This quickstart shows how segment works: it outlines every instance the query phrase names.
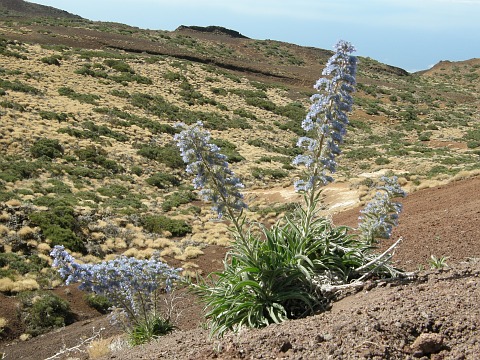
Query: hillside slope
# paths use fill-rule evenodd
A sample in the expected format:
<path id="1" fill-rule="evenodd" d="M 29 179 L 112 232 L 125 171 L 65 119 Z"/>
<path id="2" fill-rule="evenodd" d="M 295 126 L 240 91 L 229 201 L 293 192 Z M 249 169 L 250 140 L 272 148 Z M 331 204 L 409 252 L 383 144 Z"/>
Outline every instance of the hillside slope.
<path id="1" fill-rule="evenodd" d="M 21 0 L 2 0 L 0 3 L 0 12 L 2 16 L 15 17 L 44 17 L 61 18 L 78 19 L 82 19 L 80 16 L 69 13 L 63 10 L 59 9 L 49 6 L 40 5 L 35 3 Z"/>

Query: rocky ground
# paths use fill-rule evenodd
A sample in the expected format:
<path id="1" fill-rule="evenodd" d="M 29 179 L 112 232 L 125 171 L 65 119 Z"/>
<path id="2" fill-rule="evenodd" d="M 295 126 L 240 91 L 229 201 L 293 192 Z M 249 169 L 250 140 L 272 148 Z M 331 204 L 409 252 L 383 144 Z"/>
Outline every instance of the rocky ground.
<path id="1" fill-rule="evenodd" d="M 231 334 L 220 340 L 208 340 L 208 331 L 202 327 L 201 306 L 188 296 L 183 296 L 180 306 L 179 330 L 145 346 L 126 349 L 119 340 L 102 342 L 98 339 L 112 339 L 118 331 L 110 326 L 104 317 L 99 316 L 79 301 L 81 294 L 74 289 L 59 289 L 58 293 L 71 300 L 75 299 L 73 309 L 81 320 L 60 330 L 26 341 L 2 342 L 0 353 L 5 352 L 4 359 L 86 359 L 100 356 L 108 346 L 122 350 L 111 350 L 103 359 L 251 359 L 256 358 L 271 359 L 280 358 L 303 359 L 326 358 L 338 359 L 369 358 L 411 359 L 415 358 L 446 359 L 475 359 L 480 352 L 480 281 L 480 229 L 478 225 L 480 218 L 480 176 L 441 186 L 417 191 L 403 200 L 404 208 L 400 225 L 395 231 L 394 238 L 403 237 L 404 241 L 394 257 L 398 266 L 410 271 L 422 269 L 413 281 L 368 283 L 358 291 L 342 295 L 340 300 L 334 303 L 330 311 L 307 318 L 257 330 L 248 330 L 236 335 Z M 224 254 L 223 247 L 209 247 L 199 262 L 208 271 L 217 268 Z M 355 225 L 359 209 L 351 209 L 334 216 L 334 222 Z M 435 271 L 429 269 L 428 259 L 432 256 L 448 256 L 446 269 Z M 14 299 L 2 297 L 2 312 L 14 310 Z"/>

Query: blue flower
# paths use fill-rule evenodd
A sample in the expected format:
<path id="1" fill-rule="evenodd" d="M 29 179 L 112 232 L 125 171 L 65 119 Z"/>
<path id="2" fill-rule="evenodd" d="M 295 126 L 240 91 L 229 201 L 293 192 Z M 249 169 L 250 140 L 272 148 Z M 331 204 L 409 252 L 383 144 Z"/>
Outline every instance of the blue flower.
<path id="1" fill-rule="evenodd" d="M 155 297 L 161 292 L 170 292 L 174 281 L 180 280 L 179 272 L 183 269 L 175 269 L 162 262 L 153 260 L 140 260 L 123 256 L 96 264 L 80 264 L 67 252 L 63 246 L 55 246 L 50 255 L 54 258 L 53 267 L 57 268 L 60 275 L 68 284 L 80 282 L 80 289 L 103 295 L 115 306 L 123 309 L 134 323 L 151 310 L 157 305 Z"/>
<path id="2" fill-rule="evenodd" d="M 244 186 L 229 168 L 226 156 L 220 153 L 220 148 L 214 144 L 210 144 L 210 133 L 203 129 L 203 124 L 199 122 L 189 128 L 184 125 L 178 125 L 185 129 L 178 134 L 176 134 L 174 138 L 180 150 L 182 158 L 187 165 L 186 169 L 188 173 L 195 175 L 193 180 L 193 184 L 196 189 L 201 189 L 200 193 L 204 199 L 213 203 L 212 210 L 217 213 L 219 218 L 223 216 L 226 208 L 241 211 L 247 207 L 243 200 L 243 196 L 240 191 Z"/>
<path id="3" fill-rule="evenodd" d="M 398 183 L 398 178 L 395 176 L 391 177 L 382 177 L 383 185 L 377 187 L 377 191 L 374 197 L 365 207 L 361 212 L 359 228 L 364 239 L 369 242 L 375 242 L 375 239 L 380 238 L 387 239 L 391 237 L 393 227 L 398 225 L 398 221 L 399 215 L 402 210 L 402 204 L 393 200 L 394 198 L 407 196 L 405 192 Z"/>
<path id="4" fill-rule="evenodd" d="M 320 92 L 311 97 L 312 104 L 306 117 L 302 122 L 302 127 L 308 135 L 300 138 L 296 145 L 304 149 L 305 153 L 296 157 L 293 162 L 294 165 L 304 165 L 307 169 L 308 181 L 297 181 L 295 187 L 296 191 L 307 191 L 315 188 L 315 184 L 325 185 L 333 181 L 332 177 L 325 172 L 335 173 L 337 165 L 335 158 L 341 153 L 339 145 L 343 143 L 343 139 L 346 133 L 346 127 L 349 123 L 347 113 L 352 110 L 353 98 L 350 94 L 354 91 L 357 59 L 349 54 L 356 50 L 349 42 L 339 41 L 335 46 L 335 53 L 328 61 L 322 74 L 330 78 L 320 78 L 313 87 Z"/>

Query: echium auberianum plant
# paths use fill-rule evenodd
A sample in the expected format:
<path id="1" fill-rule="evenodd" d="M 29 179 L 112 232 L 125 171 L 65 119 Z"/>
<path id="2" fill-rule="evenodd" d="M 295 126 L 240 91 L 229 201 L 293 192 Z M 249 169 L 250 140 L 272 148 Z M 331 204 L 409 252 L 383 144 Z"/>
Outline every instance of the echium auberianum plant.
<path id="1" fill-rule="evenodd" d="M 220 219 L 226 210 L 229 216 L 234 218 L 232 211 L 240 211 L 247 207 L 243 200 L 243 196 L 239 190 L 245 187 L 230 169 L 226 156 L 220 153 L 220 148 L 216 145 L 209 142 L 211 137 L 208 131 L 203 130 L 203 123 L 199 121 L 191 127 L 184 130 L 173 137 L 180 150 L 183 161 L 188 164 L 186 168 L 187 173 L 196 175 L 192 183 L 196 189 L 200 189 L 200 193 L 206 201 L 211 201 L 213 205 L 212 210 L 217 213 Z M 177 124 L 178 127 L 185 128 L 185 124 Z"/>
<path id="2" fill-rule="evenodd" d="M 306 117 L 301 124 L 307 135 L 299 138 L 297 145 L 304 150 L 303 154 L 297 155 L 293 161 L 294 165 L 305 165 L 304 179 L 295 180 L 295 191 L 305 193 L 306 206 L 308 213 L 306 226 L 308 227 L 322 186 L 334 181 L 332 176 L 337 167 L 336 158 L 340 153 L 340 146 L 343 142 L 349 122 L 347 113 L 351 111 L 354 99 L 351 95 L 355 88 L 356 80 L 357 58 L 350 54 L 356 49 L 349 43 L 344 41 L 339 41 L 335 46 L 335 53 L 328 61 L 322 75 L 330 77 L 321 77 L 313 87 L 319 92 L 311 97 L 312 104 Z"/>
<path id="3" fill-rule="evenodd" d="M 79 288 L 105 297 L 115 308 L 112 314 L 113 320 L 118 322 L 126 328 L 133 344 L 145 342 L 152 338 L 173 330 L 173 325 L 170 318 L 170 309 L 162 309 L 161 305 L 165 303 L 165 296 L 171 293 L 173 286 L 181 280 L 179 273 L 182 269 L 173 268 L 166 264 L 153 258 L 147 260 L 143 260 L 122 256 L 95 264 L 83 264 L 76 261 L 74 257 L 67 252 L 63 246 L 56 245 L 50 254 L 54 260 L 52 266 L 57 268 L 59 274 L 66 284 L 80 283 Z M 139 338 L 139 328 L 143 337 Z"/>
<path id="4" fill-rule="evenodd" d="M 364 241 L 374 244 L 380 239 L 389 239 L 392 234 L 393 227 L 398 225 L 399 214 L 402 210 L 402 204 L 392 199 L 406 196 L 406 192 L 400 187 L 396 176 L 390 177 L 383 176 L 380 180 L 384 183 L 377 187 L 377 191 L 372 201 L 369 202 L 361 212 L 359 228 Z"/>
<path id="5" fill-rule="evenodd" d="M 336 169 L 336 159 L 345 135 L 348 123 L 347 113 L 351 110 L 353 102 L 351 94 L 354 90 L 357 59 L 350 54 L 355 50 L 348 42 L 340 41 L 335 48 L 335 54 L 331 57 L 323 74 L 328 77 L 319 80 L 314 87 L 320 92 L 312 97 L 312 106 L 302 126 L 306 133 L 297 143 L 305 151 L 292 162 L 305 167 L 303 177 L 295 182 L 295 190 L 304 194 L 304 204 L 270 228 L 247 222 L 244 210 L 246 206 L 239 190 L 244 187 L 229 168 L 226 157 L 222 155 L 219 148 L 209 143 L 210 135 L 199 122 L 191 127 L 181 126 L 185 129 L 175 137 L 187 167 L 187 172 L 195 175 L 194 186 L 201 191 L 205 199 L 213 203 L 213 209 L 219 217 L 224 216 L 233 223 L 233 242 L 224 262 L 224 270 L 191 286 L 205 303 L 212 334 L 220 336 L 229 330 L 237 330 L 242 327 L 260 327 L 290 319 L 304 317 L 324 308 L 331 299 L 331 289 L 373 276 L 394 276 L 402 273 L 390 265 L 391 249 L 379 255 L 373 253 L 377 239 L 391 234 L 391 227 L 395 225 L 401 206 L 392 200 L 403 193 L 394 179 L 385 178 L 378 194 L 363 212 L 362 221 L 357 231 L 345 226 L 334 226 L 328 218 L 320 215 L 320 194 L 323 186 L 333 181 L 332 175 Z"/>

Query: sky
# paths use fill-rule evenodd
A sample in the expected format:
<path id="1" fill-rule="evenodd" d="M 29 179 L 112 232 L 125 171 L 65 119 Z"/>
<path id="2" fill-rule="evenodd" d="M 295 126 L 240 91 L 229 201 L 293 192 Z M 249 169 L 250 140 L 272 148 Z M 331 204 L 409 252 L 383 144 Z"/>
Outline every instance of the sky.
<path id="1" fill-rule="evenodd" d="M 34 3 L 51 6 L 70 12 L 90 20 L 117 22 L 145 29 L 172 31 L 181 25 L 210 26 L 221 26 L 237 31 L 250 38 L 262 40 L 267 39 L 326 49 L 331 49 L 338 40 L 350 41 L 357 50 L 356 55 L 367 56 L 384 63 L 402 68 L 411 72 L 427 69 L 442 60 L 459 61 L 480 57 L 480 0 L 28 0 Z"/>

